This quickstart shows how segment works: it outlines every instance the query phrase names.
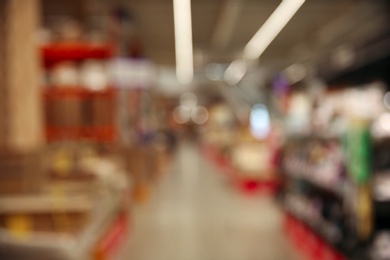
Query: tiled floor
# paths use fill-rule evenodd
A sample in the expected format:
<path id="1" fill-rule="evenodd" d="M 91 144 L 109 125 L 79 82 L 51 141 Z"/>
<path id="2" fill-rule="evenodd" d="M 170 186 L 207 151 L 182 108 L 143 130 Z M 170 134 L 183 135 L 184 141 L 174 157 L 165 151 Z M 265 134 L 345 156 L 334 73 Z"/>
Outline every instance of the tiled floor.
<path id="1" fill-rule="evenodd" d="M 169 171 L 154 189 L 151 200 L 147 204 L 137 207 L 134 211 L 134 227 L 130 238 L 119 259 L 124 260 L 261 260 L 294 260 L 299 259 L 292 250 L 284 237 L 281 228 L 282 215 L 272 198 L 262 197 L 250 197 L 240 194 L 230 185 L 225 176 L 221 174 L 207 161 L 203 158 L 194 145 L 186 143 L 181 145 Z"/>

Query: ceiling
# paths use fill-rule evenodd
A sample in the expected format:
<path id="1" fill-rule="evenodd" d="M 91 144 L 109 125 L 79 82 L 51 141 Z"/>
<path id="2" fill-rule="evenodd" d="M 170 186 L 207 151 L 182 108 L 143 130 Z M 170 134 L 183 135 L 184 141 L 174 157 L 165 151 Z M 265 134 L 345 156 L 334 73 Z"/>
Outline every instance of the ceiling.
<path id="1" fill-rule="evenodd" d="M 240 54 L 246 44 L 276 8 L 280 2 L 279 0 L 192 0 L 192 12 L 193 42 L 196 67 L 201 67 L 209 62 L 230 62 Z M 305 43 L 305 49 L 316 43 L 318 31 L 325 25 L 352 8 L 352 4 L 361 1 L 351 0 L 307 0 L 303 6 L 260 58 L 263 62 L 287 59 L 293 51 L 299 49 L 300 44 Z M 132 0 L 125 3 L 131 9 L 135 17 L 139 34 L 144 45 L 146 55 L 161 65 L 175 65 L 174 42 L 173 7 L 172 0 Z"/>
<path id="2" fill-rule="evenodd" d="M 309 59 L 319 55 L 324 49 L 341 39 L 347 34 L 352 34 L 356 27 L 362 27 L 363 23 L 371 24 L 371 29 L 368 25 L 364 37 L 378 25 L 372 25 L 376 15 L 381 9 L 381 3 L 390 1 L 386 0 L 307 0 L 302 7 L 266 50 L 260 58 L 260 64 L 287 64 L 297 60 Z M 201 70 L 210 62 L 229 63 L 239 56 L 247 43 L 271 14 L 282 0 L 192 0 L 192 16 L 194 60 L 196 70 Z M 173 0 L 118 0 L 114 1 L 104 0 L 66 0 L 42 0 L 45 14 L 57 15 L 72 14 L 82 18 L 86 16 L 80 11 L 83 6 L 95 6 L 90 3 L 102 2 L 104 7 L 99 11 L 95 11 L 94 15 L 101 15 L 118 3 L 130 10 L 135 20 L 137 34 L 142 43 L 145 56 L 150 58 L 159 65 L 166 66 L 175 66 L 175 51 L 173 9 Z M 354 39 L 358 39 L 361 35 L 355 33 Z M 379 24 L 387 24 L 377 19 Z"/>

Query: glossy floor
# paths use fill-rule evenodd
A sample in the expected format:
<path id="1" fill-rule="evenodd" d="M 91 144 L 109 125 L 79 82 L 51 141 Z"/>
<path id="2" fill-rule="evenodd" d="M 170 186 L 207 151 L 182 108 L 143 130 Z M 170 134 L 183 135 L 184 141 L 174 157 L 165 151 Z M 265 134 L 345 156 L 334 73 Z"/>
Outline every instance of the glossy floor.
<path id="1" fill-rule="evenodd" d="M 241 194 L 234 189 L 223 174 L 219 173 L 213 165 L 202 157 L 195 145 L 185 143 L 180 146 L 173 162 L 168 172 L 155 187 L 149 202 L 136 208 L 133 215 L 133 228 L 130 238 L 119 257 L 120 260 L 261 260 L 294 260 L 299 259 L 286 240 L 281 228 L 282 214 L 273 199 L 265 196 L 248 196 Z"/>

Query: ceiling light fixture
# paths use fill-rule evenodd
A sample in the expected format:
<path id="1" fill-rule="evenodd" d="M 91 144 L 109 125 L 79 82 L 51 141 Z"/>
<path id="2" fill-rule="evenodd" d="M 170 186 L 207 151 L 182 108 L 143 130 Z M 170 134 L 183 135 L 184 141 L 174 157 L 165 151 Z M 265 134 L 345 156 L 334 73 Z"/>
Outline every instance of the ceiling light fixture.
<path id="1" fill-rule="evenodd" d="M 244 60 L 240 59 L 238 59 L 234 61 L 229 65 L 224 74 L 224 80 L 230 85 L 235 85 L 239 83 L 243 78 L 247 72 L 248 68 L 247 64 Z"/>
<path id="2" fill-rule="evenodd" d="M 185 85 L 190 83 L 193 79 L 193 52 L 192 35 L 191 12 L 191 0 L 173 0 L 174 14 L 175 45 L 176 57 L 176 73 L 177 79 L 179 83 Z"/>
<path id="3" fill-rule="evenodd" d="M 290 20 L 303 4 L 306 0 L 283 0 L 280 4 L 263 25 L 256 33 L 248 43 L 244 50 L 244 58 L 252 60 L 258 59 L 270 44 Z"/>

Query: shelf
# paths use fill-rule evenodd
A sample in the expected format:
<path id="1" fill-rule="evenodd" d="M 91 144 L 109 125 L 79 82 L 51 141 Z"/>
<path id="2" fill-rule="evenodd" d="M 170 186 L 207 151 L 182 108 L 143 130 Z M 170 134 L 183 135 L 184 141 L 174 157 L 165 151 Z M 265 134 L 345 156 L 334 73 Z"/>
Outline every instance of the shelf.
<path id="1" fill-rule="evenodd" d="M 331 183 L 324 183 L 313 176 L 312 172 L 308 169 L 310 167 L 301 167 L 293 166 L 292 167 L 291 162 L 285 162 L 283 167 L 284 169 L 283 173 L 286 177 L 306 182 L 308 184 L 313 187 L 323 191 L 324 192 L 332 195 L 338 198 L 343 198 L 344 194 L 343 193 L 343 187 L 341 186 L 332 185 Z"/>
<path id="2" fill-rule="evenodd" d="M 106 89 L 100 90 L 91 90 L 86 88 L 82 86 L 73 86 L 61 87 L 51 86 L 47 86 L 43 88 L 43 95 L 45 99 L 50 99 L 73 98 L 90 98 L 97 97 L 114 98 L 116 93 L 116 90 L 112 87 L 107 87 Z"/>
<path id="3" fill-rule="evenodd" d="M 91 210 L 92 206 L 92 202 L 90 196 L 87 194 L 67 194 L 65 199 L 58 196 L 54 196 L 49 194 L 42 194 L 38 195 L 29 195 L 9 196 L 0 198 L 0 213 L 4 213 L 11 214 L 9 213 L 32 212 L 36 213 L 47 212 L 72 212 L 77 211 L 81 212 Z"/>
<path id="4" fill-rule="evenodd" d="M 342 136 L 340 136 L 333 134 L 334 135 L 328 134 L 329 135 L 321 134 L 291 134 L 286 137 L 290 140 L 303 141 L 313 140 L 312 141 L 316 140 L 321 141 L 333 141 L 338 142 L 341 140 Z"/>
<path id="5" fill-rule="evenodd" d="M 338 247 L 336 244 L 331 242 L 330 237 L 333 234 L 329 233 L 327 234 L 325 230 L 328 229 L 332 229 L 336 228 L 334 224 L 323 218 L 318 218 L 314 223 L 312 215 L 311 217 L 310 215 L 310 211 L 306 212 L 303 208 L 298 210 L 289 205 L 290 203 L 285 201 L 284 205 L 285 211 L 289 214 L 293 216 L 297 219 L 298 219 L 314 232 L 317 236 L 321 237 L 321 239 L 325 241 L 329 244 L 336 248 Z M 341 237 L 342 233 L 339 233 L 340 237 L 340 243 L 342 242 Z"/>
<path id="6" fill-rule="evenodd" d="M 128 216 L 125 214 L 120 214 L 116 221 L 115 220 L 98 242 L 97 245 L 93 251 L 93 255 L 94 259 L 98 260 L 105 259 L 113 259 L 117 252 L 127 233 L 129 226 Z"/>
<path id="7" fill-rule="evenodd" d="M 75 234 L 36 231 L 19 238 L 4 228 L 0 228 L 0 256 L 6 259 L 33 260 L 44 259 L 68 260 L 91 259 L 110 259 L 105 257 L 116 253 L 114 252 L 123 241 L 128 231 L 128 220 L 126 208 L 124 206 L 125 199 L 128 194 L 128 188 L 118 187 L 115 185 L 110 185 L 104 189 L 100 189 L 100 195 L 95 198 L 93 207 L 89 212 L 90 220 L 87 225 Z M 99 251 L 99 255 L 95 254 Z"/>
<path id="8" fill-rule="evenodd" d="M 298 251 L 300 251 L 305 257 L 305 259 L 317 260 L 318 259 L 341 260 L 346 260 L 342 253 L 329 244 L 319 236 L 309 227 L 299 219 L 289 213 L 286 213 L 284 225 L 284 229 L 287 236 Z"/>
<path id="9" fill-rule="evenodd" d="M 44 62 L 45 66 L 51 66 L 57 62 L 66 61 L 79 61 L 87 59 L 106 59 L 112 57 L 114 54 L 114 50 L 112 46 L 108 44 L 95 44 L 79 42 L 72 43 L 54 43 L 46 45 L 42 47 L 41 52 Z"/>
<path id="10" fill-rule="evenodd" d="M 113 122 L 115 107 L 116 89 L 109 87 L 103 90 L 96 91 L 87 89 L 80 86 L 70 86 L 66 87 L 46 87 L 42 90 L 45 103 L 45 112 L 47 117 L 46 128 L 46 139 L 50 142 L 52 141 L 89 139 L 93 139 L 97 141 L 110 142 L 115 141 L 117 136 L 116 127 Z M 73 102 L 80 102 L 80 108 L 76 111 L 71 109 L 75 107 Z M 87 119 L 83 121 L 78 120 L 78 117 Z M 103 116 L 104 120 L 94 120 Z M 67 114 L 67 110 L 74 111 Z M 89 123 L 81 123 L 88 121 L 89 119 Z M 73 117 L 77 118 L 72 121 Z M 58 120 L 63 117 L 62 121 Z"/>
<path id="11" fill-rule="evenodd" d="M 292 179 L 299 180 L 297 181 L 302 181 L 311 187 L 311 188 L 321 192 L 322 193 L 326 194 L 338 199 L 342 199 L 343 197 L 343 192 L 339 189 L 329 185 L 325 185 L 314 179 L 310 179 L 303 176 L 296 175 L 286 174 L 286 176 Z"/>
<path id="12" fill-rule="evenodd" d="M 58 127 L 46 126 L 46 137 L 48 141 L 57 141 L 66 140 L 73 139 L 71 140 L 78 139 L 93 139 L 98 141 L 109 142 L 115 141 L 116 137 L 116 130 L 115 126 L 102 126 L 80 127 Z"/>

